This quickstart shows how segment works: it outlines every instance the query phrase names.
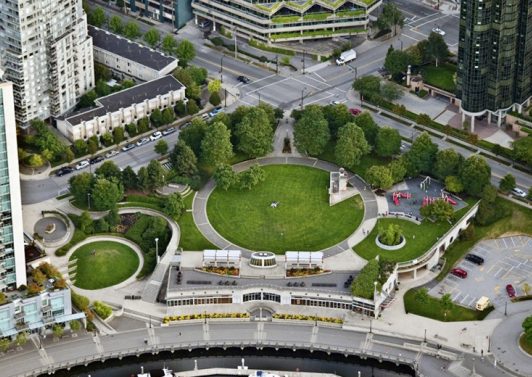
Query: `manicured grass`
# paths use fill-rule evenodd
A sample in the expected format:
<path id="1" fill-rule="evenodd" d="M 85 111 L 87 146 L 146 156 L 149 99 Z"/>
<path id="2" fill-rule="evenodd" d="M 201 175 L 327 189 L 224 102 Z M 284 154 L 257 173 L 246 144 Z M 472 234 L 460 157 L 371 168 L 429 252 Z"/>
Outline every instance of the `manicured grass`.
<path id="1" fill-rule="evenodd" d="M 446 315 L 440 299 L 429 296 L 425 302 L 421 302 L 416 299 L 416 289 L 411 289 L 405 293 L 404 298 L 405 309 L 407 313 L 411 313 L 441 321 L 449 322 L 458 321 L 466 321 L 481 320 L 485 318 L 493 308 L 482 311 L 478 311 L 460 306 L 453 303 L 447 311 L 447 315 Z"/>
<path id="2" fill-rule="evenodd" d="M 77 258 L 77 267 L 74 285 L 79 288 L 92 290 L 99 289 L 115 285 L 129 278 L 136 270 L 140 263 L 138 255 L 129 247 L 118 242 L 106 241 L 100 241 L 84 245 L 74 252 L 70 259 Z"/>
<path id="3" fill-rule="evenodd" d="M 444 63 L 439 65 L 438 67 L 432 65 L 424 67 L 421 71 L 424 81 L 428 84 L 442 89 L 451 93 L 454 93 L 456 90 L 456 84 L 454 80 L 454 76 L 456 72 L 456 66 L 448 63 Z"/>
<path id="4" fill-rule="evenodd" d="M 217 247 L 207 240 L 198 229 L 193 219 L 193 216 L 191 212 L 185 212 L 182 216 L 178 223 L 181 230 L 179 246 L 186 251 L 201 251 L 207 249 L 217 249 Z M 193 192 L 184 198 L 185 206 L 187 210 L 192 208 L 192 202 L 195 194 Z"/>
<path id="5" fill-rule="evenodd" d="M 409 221 L 398 218 L 382 218 L 378 220 L 376 225 L 370 234 L 364 241 L 354 247 L 355 252 L 362 257 L 368 260 L 374 258 L 378 255 L 384 260 L 394 262 L 400 262 L 414 259 L 424 254 L 437 240 L 441 236 L 450 229 L 451 225 L 447 222 L 441 222 L 435 223 L 425 220 L 419 225 Z M 396 224 L 401 227 L 403 235 L 407 241 L 405 246 L 399 250 L 391 251 L 387 251 L 380 248 L 376 245 L 375 240 L 379 232 L 379 229 L 388 227 L 391 224 Z M 456 218 L 459 219 L 472 207 L 468 206 L 456 212 Z M 470 206 L 475 201 L 469 201 Z"/>
<path id="6" fill-rule="evenodd" d="M 363 205 L 359 196 L 330 207 L 328 201 L 329 173 L 309 167 L 285 165 L 265 166 L 266 180 L 250 190 L 231 189 L 226 192 L 218 188 L 210 195 L 207 207 L 207 213 L 212 224 L 219 233 L 235 244 L 254 250 L 263 250 L 281 253 L 288 250 L 319 250 L 335 244 L 348 237 L 359 225 L 363 216 Z M 271 208 L 270 204 L 275 201 L 279 202 L 278 208 Z"/>
<path id="7" fill-rule="evenodd" d="M 526 341 L 525 334 L 522 334 L 519 340 L 519 343 L 522 349 L 530 355 L 532 356 L 532 344 L 531 344 Z"/>

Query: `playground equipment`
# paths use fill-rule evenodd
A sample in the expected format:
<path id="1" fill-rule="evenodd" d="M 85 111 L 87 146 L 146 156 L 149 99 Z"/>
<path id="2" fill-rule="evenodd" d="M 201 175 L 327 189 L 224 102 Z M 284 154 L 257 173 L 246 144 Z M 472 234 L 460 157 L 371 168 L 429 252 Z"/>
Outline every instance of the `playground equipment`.
<path id="1" fill-rule="evenodd" d="M 422 207 L 424 207 L 430 204 L 432 204 L 436 201 L 438 200 L 442 200 L 449 203 L 454 206 L 458 203 L 447 195 L 443 195 L 442 193 L 442 197 L 432 197 L 426 196 L 423 198 Z"/>
<path id="2" fill-rule="evenodd" d="M 447 194 L 442 191 L 442 200 L 449 203 L 454 206 L 458 203 Z"/>
<path id="3" fill-rule="evenodd" d="M 420 184 L 420 189 L 426 192 L 429 187 L 430 187 L 431 183 L 432 180 L 431 180 L 430 176 L 427 176 Z"/>
<path id="4" fill-rule="evenodd" d="M 412 196 L 412 194 L 408 192 L 394 192 L 392 195 L 392 199 L 394 203 L 396 206 L 400 205 L 400 200 L 398 199 L 410 199 Z"/>

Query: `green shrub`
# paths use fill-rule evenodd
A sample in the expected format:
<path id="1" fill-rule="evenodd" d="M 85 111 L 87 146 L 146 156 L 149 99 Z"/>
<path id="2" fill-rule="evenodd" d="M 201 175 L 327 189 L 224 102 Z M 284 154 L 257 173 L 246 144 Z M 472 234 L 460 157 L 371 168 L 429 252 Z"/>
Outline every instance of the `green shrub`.
<path id="1" fill-rule="evenodd" d="M 78 294 L 73 290 L 71 290 L 71 300 L 74 307 L 81 311 L 85 311 L 89 306 L 90 302 L 88 298 L 82 295 Z"/>
<path id="2" fill-rule="evenodd" d="M 351 287 L 352 293 L 355 296 L 364 298 L 369 299 L 373 299 L 375 286 L 374 282 L 379 280 L 379 275 L 380 271 L 379 264 L 378 260 L 372 259 L 364 266 L 360 272 L 356 277 L 353 282 Z"/>
<path id="3" fill-rule="evenodd" d="M 221 101 L 220 95 L 216 92 L 215 92 L 210 95 L 209 101 L 213 106 L 217 106 L 220 105 Z"/>
<path id="4" fill-rule="evenodd" d="M 101 318 L 105 320 L 106 319 L 112 314 L 112 308 L 100 301 L 95 301 L 93 304 L 93 309 L 96 314 Z"/>

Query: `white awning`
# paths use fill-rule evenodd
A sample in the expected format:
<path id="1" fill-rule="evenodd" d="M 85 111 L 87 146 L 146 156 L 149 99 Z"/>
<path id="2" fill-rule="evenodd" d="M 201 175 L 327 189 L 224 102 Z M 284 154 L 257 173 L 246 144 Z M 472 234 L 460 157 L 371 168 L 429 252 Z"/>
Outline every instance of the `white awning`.
<path id="1" fill-rule="evenodd" d="M 323 252 L 295 251 L 289 251 L 285 253 L 286 262 L 291 263 L 309 264 L 322 263 L 323 261 Z"/>
<path id="2" fill-rule="evenodd" d="M 239 261 L 241 257 L 241 250 L 203 250 L 203 262 L 214 261 Z"/>

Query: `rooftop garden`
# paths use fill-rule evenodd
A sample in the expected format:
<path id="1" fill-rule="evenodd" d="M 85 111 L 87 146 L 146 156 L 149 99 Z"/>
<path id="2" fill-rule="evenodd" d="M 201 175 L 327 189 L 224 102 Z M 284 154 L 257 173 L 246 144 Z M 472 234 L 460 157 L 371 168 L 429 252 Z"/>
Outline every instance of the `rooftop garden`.
<path id="1" fill-rule="evenodd" d="M 421 72 L 424 82 L 428 84 L 444 90 L 453 94 L 456 90 L 456 84 L 455 80 L 456 72 L 456 65 L 448 63 L 444 63 L 436 67 L 435 65 L 429 65 L 422 68 Z"/>
<path id="2" fill-rule="evenodd" d="M 299 38 L 320 37 L 326 37 L 339 34 L 352 34 L 363 33 L 367 31 L 362 28 L 344 28 L 332 31 L 334 30 L 324 29 L 326 30 L 321 30 L 305 31 L 301 33 L 297 32 L 290 32 L 284 33 L 272 34 L 271 38 L 274 40 L 283 39 Z"/>
<path id="3" fill-rule="evenodd" d="M 395 263 L 390 263 L 384 260 L 371 259 L 362 269 L 358 275 L 355 278 L 351 286 L 352 294 L 355 296 L 372 300 L 374 296 L 374 290 L 380 291 L 382 284 L 384 284 L 394 269 Z M 377 282 L 377 286 L 375 288 L 375 282 Z"/>

